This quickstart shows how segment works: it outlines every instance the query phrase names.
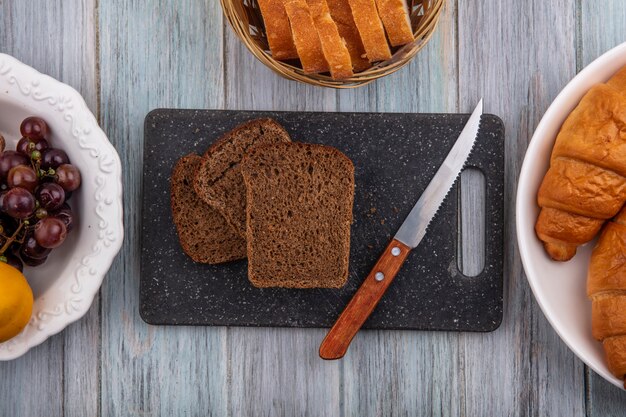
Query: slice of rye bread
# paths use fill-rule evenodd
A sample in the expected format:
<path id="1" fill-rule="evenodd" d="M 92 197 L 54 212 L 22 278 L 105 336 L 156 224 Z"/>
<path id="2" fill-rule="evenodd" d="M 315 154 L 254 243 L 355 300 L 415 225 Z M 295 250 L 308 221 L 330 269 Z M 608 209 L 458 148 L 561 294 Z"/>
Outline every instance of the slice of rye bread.
<path id="1" fill-rule="evenodd" d="M 192 186 L 193 178 L 203 158 L 192 153 L 179 159 L 173 169 L 170 180 L 171 200 L 171 208 L 174 222 L 181 246 L 186 254 L 196 262 L 211 264 L 216 264 L 246 258 L 246 243 L 227 222 L 219 212 L 203 202 L 195 193 Z"/>
<path id="2" fill-rule="evenodd" d="M 345 42 L 340 35 L 336 24 L 331 17 L 328 5 L 326 0 L 306 0 L 321 42 L 323 53 L 329 65 L 331 75 L 333 79 L 344 79 L 353 76 L 353 68 L 350 54 L 348 50 Z"/>
<path id="3" fill-rule="evenodd" d="M 258 0 L 258 4 L 261 10 L 270 49 L 273 57 L 278 60 L 298 59 L 298 55 L 295 46 L 288 17 L 282 0 Z"/>
<path id="4" fill-rule="evenodd" d="M 305 73 L 319 73 L 329 71 L 329 65 L 324 55 L 319 35 L 310 12 L 309 6 L 305 0 L 283 0 L 284 4 L 291 26 L 293 37 L 303 69 Z"/>
<path id="5" fill-rule="evenodd" d="M 367 69 L 371 67 L 370 61 L 366 58 L 366 53 L 360 35 L 356 26 L 348 0 L 327 0 L 328 5 L 332 19 L 335 21 L 340 35 L 344 40 L 350 54 L 354 72 L 359 72 Z"/>
<path id="6" fill-rule="evenodd" d="M 194 177 L 193 186 L 197 195 L 206 203 L 221 213 L 242 238 L 246 238 L 246 191 L 241 172 L 240 161 L 253 146 L 283 142 L 290 142 L 289 134 L 279 123 L 272 119 L 255 119 L 240 125 L 226 134 L 208 149 L 203 156 L 202 162 Z"/>
<path id="7" fill-rule="evenodd" d="M 254 148 L 242 161 L 242 172 L 247 192 L 247 224 L 248 278 L 255 287 L 317 288 L 340 288 L 347 282 L 349 262 L 350 240 L 354 194 L 354 167 L 350 159 L 338 150 L 328 146 L 299 143 L 282 143 Z"/>
<path id="8" fill-rule="evenodd" d="M 383 26 L 379 16 L 375 0 L 348 0 L 352 11 L 353 16 L 364 46 L 368 60 L 371 62 L 383 61 L 391 58 L 391 51 L 389 47 Z"/>
<path id="9" fill-rule="evenodd" d="M 414 39 L 407 0 L 376 0 L 377 5 L 380 17 L 382 19 L 387 35 L 392 46 L 400 46 L 414 41 Z"/>

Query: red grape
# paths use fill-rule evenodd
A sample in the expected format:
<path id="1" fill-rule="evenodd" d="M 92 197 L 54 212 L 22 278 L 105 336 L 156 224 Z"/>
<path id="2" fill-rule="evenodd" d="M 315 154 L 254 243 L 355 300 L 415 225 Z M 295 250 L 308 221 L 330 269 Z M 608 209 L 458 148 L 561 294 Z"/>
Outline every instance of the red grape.
<path id="1" fill-rule="evenodd" d="M 22 245 L 20 253 L 23 256 L 33 259 L 41 259 L 47 257 L 51 251 L 51 249 L 40 246 L 33 235 L 29 234 L 25 239 Z"/>
<path id="2" fill-rule="evenodd" d="M 5 213 L 0 213 L 0 234 L 7 236 L 11 236 L 14 232 L 18 224 L 16 224 L 20 221 L 9 216 Z M 4 210 L 1 205 L 3 203 L 0 203 L 0 210 Z M 0 198 L 1 200 L 1 195 Z"/>
<path id="3" fill-rule="evenodd" d="M 0 178 L 6 178 L 10 169 L 16 166 L 21 165 L 29 165 L 29 159 L 25 156 L 15 151 L 8 150 L 0 153 Z"/>
<path id="4" fill-rule="evenodd" d="M 61 220 L 65 224 L 68 234 L 73 228 L 73 220 L 74 220 L 72 211 L 68 204 L 64 203 L 61 208 L 51 214 L 52 216 Z"/>
<path id="5" fill-rule="evenodd" d="M 66 191 L 73 191 L 80 187 L 81 181 L 81 176 L 80 172 L 74 165 L 68 164 L 62 164 L 56 169 L 57 179 L 57 183 Z"/>
<path id="6" fill-rule="evenodd" d="M 26 156 L 30 159 L 32 152 L 36 150 L 41 152 L 42 151 L 49 148 L 48 140 L 42 139 L 37 142 L 35 142 L 30 139 L 24 137 L 17 142 L 16 149 L 17 152 Z M 32 146 L 30 145 L 32 142 Z"/>
<path id="7" fill-rule="evenodd" d="M 37 175 L 34 170 L 30 167 L 25 165 L 19 165 L 12 168 L 9 172 L 7 176 L 7 183 L 10 188 L 19 187 L 26 189 L 31 192 L 34 192 L 38 184 L 38 180 Z"/>
<path id="8" fill-rule="evenodd" d="M 65 193 L 62 187 L 55 183 L 45 183 L 37 189 L 36 194 L 37 199 L 43 208 L 47 210 L 55 210 L 61 207 L 65 200 Z"/>
<path id="9" fill-rule="evenodd" d="M 36 117 L 28 117 L 21 122 L 20 131 L 23 137 L 26 137 L 35 141 L 43 139 L 47 136 L 49 130 L 46 122 L 42 118 Z"/>
<path id="10" fill-rule="evenodd" d="M 1 204 L 4 211 L 11 217 L 19 219 L 26 219 L 31 216 L 35 209 L 35 197 L 27 190 L 20 187 L 9 189 L 2 197 Z"/>
<path id="11" fill-rule="evenodd" d="M 67 230 L 65 224 L 59 219 L 52 217 L 46 217 L 35 224 L 34 235 L 37 243 L 43 247 L 52 249 L 61 245 L 64 241 L 67 235 Z"/>
<path id="12" fill-rule="evenodd" d="M 73 226 L 74 218 L 71 208 L 66 202 L 81 185 L 81 174 L 77 167 L 71 164 L 68 156 L 63 150 L 50 147 L 47 137 L 49 133 L 49 127 L 45 121 L 37 116 L 24 119 L 20 127 L 22 138 L 18 141 L 15 151 L 11 150 L 4 151 L 4 140 L 0 135 L 0 247 L 8 246 L 0 255 L 7 263 L 22 271 L 24 265 L 37 266 L 45 263 L 52 249 L 62 245 Z"/>
<path id="13" fill-rule="evenodd" d="M 21 257 L 22 261 L 27 265 L 33 267 L 39 266 L 46 262 L 47 258 L 48 257 L 39 258 L 41 259 L 32 258 L 22 254 Z"/>
<path id="14" fill-rule="evenodd" d="M 63 164 L 69 164 L 69 159 L 66 153 L 62 150 L 54 148 L 49 148 L 41 151 L 41 167 L 46 170 L 51 168 L 55 169 Z"/>
<path id="15" fill-rule="evenodd" d="M 12 266 L 17 269 L 21 272 L 23 272 L 23 264 L 21 260 L 16 256 L 10 253 L 5 253 L 4 255 L 7 259 L 7 264 Z"/>

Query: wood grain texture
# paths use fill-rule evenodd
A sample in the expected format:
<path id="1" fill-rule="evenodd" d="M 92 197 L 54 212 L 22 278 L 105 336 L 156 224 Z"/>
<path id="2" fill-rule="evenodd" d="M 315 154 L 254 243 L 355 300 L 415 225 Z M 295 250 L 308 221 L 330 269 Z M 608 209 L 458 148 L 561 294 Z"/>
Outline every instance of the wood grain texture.
<path id="1" fill-rule="evenodd" d="M 578 70 L 580 70 L 602 54 L 615 46 L 626 41 L 626 4 L 620 0 L 607 0 L 602 2 L 593 2 L 581 1 L 580 22 L 577 35 L 579 51 Z M 587 416 L 592 417 L 623 415 L 626 408 L 626 395 L 615 387 L 603 379 L 590 369 L 586 369 L 587 385 Z"/>
<path id="2" fill-rule="evenodd" d="M 322 342 L 319 351 L 321 359 L 333 360 L 343 358 L 352 340 L 376 307 L 395 278 L 401 268 L 411 249 L 403 243 L 393 238 L 382 253 L 379 259 L 343 311 Z"/>
<path id="3" fill-rule="evenodd" d="M 55 336 L 20 359 L 7 363 L 0 362 L 0 415 L 23 416 L 49 415 L 82 416 L 98 411 L 99 361 L 100 339 L 99 298 L 97 296 L 88 314 L 80 321 L 70 326 L 61 334 Z M 25 63 L 74 87 L 82 94 L 93 113 L 97 114 L 97 92 L 95 0 L 33 0 L 28 2 L 14 1 L 0 1 L 0 51 L 13 55 Z M 60 22 L 73 22 L 65 26 Z"/>
<path id="4" fill-rule="evenodd" d="M 101 416 L 220 416 L 226 414 L 228 401 L 226 333 L 225 328 L 155 327 L 146 325 L 139 316 L 138 301 L 140 206 L 143 147 L 143 121 L 148 111 L 157 107 L 222 108 L 224 100 L 222 57 L 223 53 L 221 13 L 219 3 L 212 0 L 177 0 L 145 1 L 120 0 L 101 2 L 99 7 L 101 98 L 101 122 L 120 155 L 123 167 L 125 240 L 121 253 L 115 262 L 102 289 L 102 357 Z M 153 172 L 146 175 L 169 175 L 169 172 Z"/>
<path id="5" fill-rule="evenodd" d="M 460 178 L 458 187 L 459 199 L 458 206 L 459 218 L 459 229 L 457 254 L 458 258 L 458 267 L 463 274 L 469 277 L 478 276 L 483 270 L 485 265 L 486 231 L 486 216 L 485 207 L 486 189 L 485 176 L 480 170 L 470 167 L 464 171 Z"/>
<path id="6" fill-rule="evenodd" d="M 490 415 L 580 415 L 584 413 L 583 366 L 558 338 L 535 303 L 525 278 L 517 250 L 514 218 L 517 177 L 527 144 L 541 116 L 557 93 L 575 73 L 576 53 L 574 36 L 576 5 L 573 0 L 513 2 L 503 3 L 496 0 L 481 2 L 481 7 L 470 1 L 459 1 L 459 39 L 466 40 L 459 43 L 459 83 L 461 93 L 459 99 L 462 108 L 470 108 L 482 95 L 486 102 L 485 111 L 500 115 L 505 123 L 506 135 L 505 178 L 505 237 L 506 241 L 504 319 L 501 329 L 489 334 L 463 334 L 466 397 L 464 409 L 467 415 L 483 415 L 487 409 Z M 490 389 L 480 388 L 484 381 L 489 381 Z"/>
<path id="7" fill-rule="evenodd" d="M 17 360 L 0 364 L 0 416 L 118 416 L 149 415 L 282 416 L 423 415 L 446 416 L 502 415 L 599 416 L 624 414 L 626 395 L 590 371 L 565 347 L 539 310 L 526 283 L 515 242 L 514 201 L 517 177 L 528 141 L 545 109 L 575 72 L 613 46 L 626 40 L 626 3 L 621 0 L 595 2 L 568 0 L 516 2 L 449 0 L 434 38 L 406 69 L 361 89 L 346 91 L 320 89 L 280 79 L 255 60 L 224 25 L 217 0 L 125 0 L 111 1 L 81 0 L 0 0 L 0 50 L 74 86 L 83 94 L 121 155 L 124 172 L 126 238 L 123 248 L 103 286 L 102 295 L 84 319 Z M 326 330 L 150 327 L 138 318 L 139 230 L 144 116 L 154 107 L 222 108 L 258 110 L 468 112 L 483 95 L 487 111 L 503 117 L 507 131 L 506 176 L 506 211 L 505 316 L 501 329 L 489 334 L 379 331 L 361 331 L 343 361 L 325 362 L 316 355 Z M 461 179 L 464 216 L 481 200 L 471 197 L 476 181 L 469 173 Z M 463 259 L 476 267 L 465 251 Z"/>

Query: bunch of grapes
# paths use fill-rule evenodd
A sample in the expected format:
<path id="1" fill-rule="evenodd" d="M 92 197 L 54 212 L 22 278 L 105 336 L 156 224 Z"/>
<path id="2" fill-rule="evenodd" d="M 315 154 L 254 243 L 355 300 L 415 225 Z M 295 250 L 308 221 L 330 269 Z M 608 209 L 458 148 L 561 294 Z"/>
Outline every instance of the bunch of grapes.
<path id="1" fill-rule="evenodd" d="M 4 140 L 0 135 L 0 261 L 6 262 L 22 271 L 23 265 L 38 266 L 45 262 L 52 249 L 59 247 L 65 240 L 73 225 L 73 213 L 67 202 L 74 191 L 81 186 L 81 172 L 71 163 L 66 153 L 60 149 L 52 148 L 47 138 L 49 131 L 47 123 L 39 117 L 28 117 L 21 123 L 20 130 L 22 137 L 17 144 L 15 151 L 4 149 Z"/>

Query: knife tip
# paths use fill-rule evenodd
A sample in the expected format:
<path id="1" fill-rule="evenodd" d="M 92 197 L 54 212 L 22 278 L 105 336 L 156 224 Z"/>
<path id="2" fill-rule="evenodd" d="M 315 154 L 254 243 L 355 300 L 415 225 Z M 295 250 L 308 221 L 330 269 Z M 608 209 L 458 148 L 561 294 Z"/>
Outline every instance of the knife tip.
<path id="1" fill-rule="evenodd" d="M 483 112 L 483 98 L 481 97 L 471 114 L 471 118 L 474 118 L 482 116 Z"/>

